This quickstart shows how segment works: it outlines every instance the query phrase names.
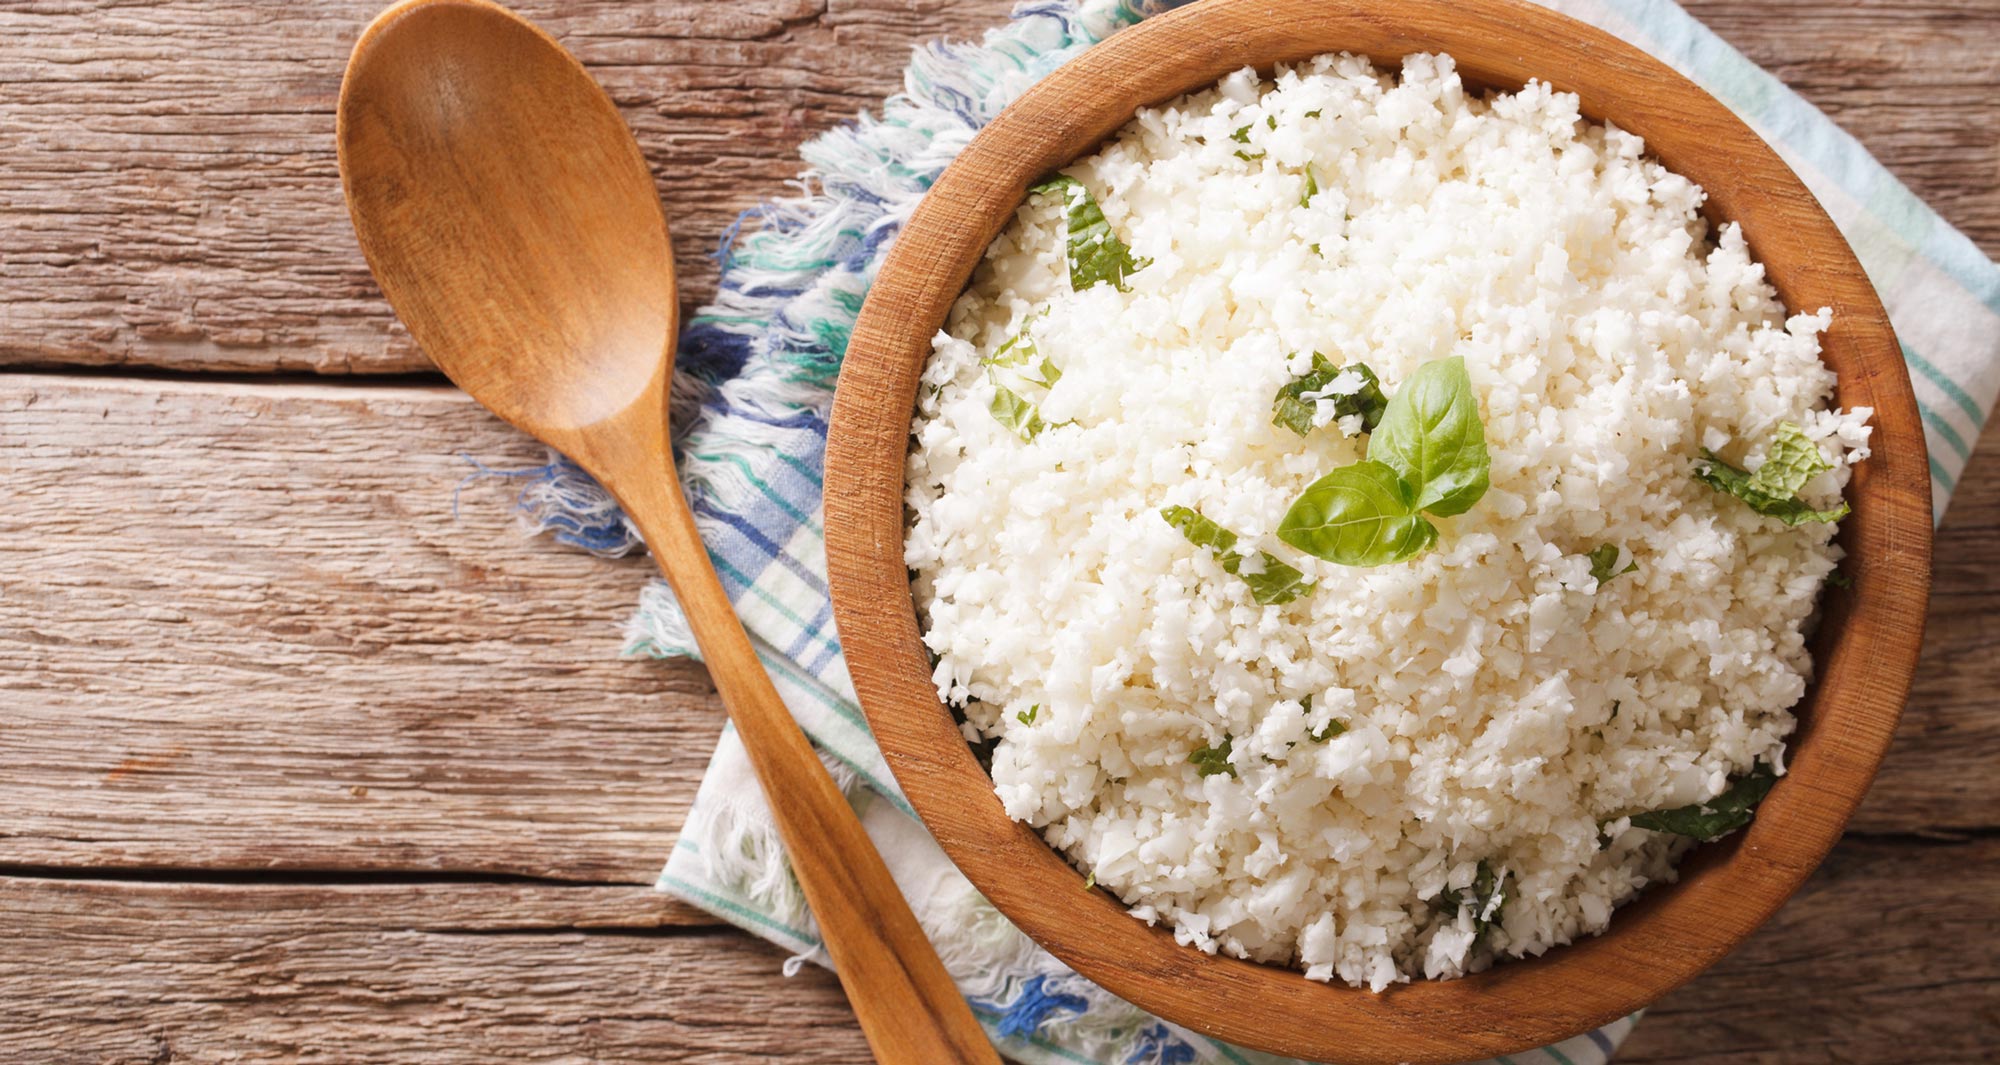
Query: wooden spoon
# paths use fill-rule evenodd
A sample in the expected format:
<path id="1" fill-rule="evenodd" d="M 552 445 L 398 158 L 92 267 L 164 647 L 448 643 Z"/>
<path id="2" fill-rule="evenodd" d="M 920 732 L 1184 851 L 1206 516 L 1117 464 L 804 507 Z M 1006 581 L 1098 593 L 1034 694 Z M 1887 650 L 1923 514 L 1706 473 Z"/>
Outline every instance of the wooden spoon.
<path id="1" fill-rule="evenodd" d="M 382 289 L 423 350 L 452 380 L 495 414 L 568 455 L 603 484 L 636 522 L 678 599 L 761 783 L 837 971 L 878 1061 L 902 1064 L 999 1062 L 855 816 L 776 693 L 710 564 L 671 463 L 666 403 L 677 333 L 677 293 L 667 225 L 646 163 L 611 100 L 554 38 L 502 8 L 480 0 L 408 0 L 385 10 L 363 34 L 350 58 L 338 106 L 339 166 L 359 242 Z"/>

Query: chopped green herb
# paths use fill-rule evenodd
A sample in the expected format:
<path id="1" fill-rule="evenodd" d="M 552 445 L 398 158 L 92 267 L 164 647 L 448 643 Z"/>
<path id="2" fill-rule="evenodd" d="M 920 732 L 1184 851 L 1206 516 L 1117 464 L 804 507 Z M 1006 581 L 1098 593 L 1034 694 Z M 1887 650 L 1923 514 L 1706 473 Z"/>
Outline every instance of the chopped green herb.
<path id="1" fill-rule="evenodd" d="M 1714 840 L 1746 826 L 1753 820 L 1755 808 L 1775 785 L 1776 777 L 1768 766 L 1758 762 L 1750 772 L 1734 780 L 1723 793 L 1707 801 L 1677 808 L 1638 814 L 1631 818 L 1632 826 L 1650 830 L 1678 834 L 1705 841 Z"/>
<path id="2" fill-rule="evenodd" d="M 1322 113 L 1322 109 L 1315 109 L 1304 113 L 1304 117 L 1311 118 L 1316 118 L 1320 117 Z"/>
<path id="3" fill-rule="evenodd" d="M 1636 571 L 1638 567 L 1636 561 L 1629 564 L 1623 569 L 1615 569 L 1620 550 L 1615 544 L 1605 543 L 1587 553 L 1590 563 L 1590 573 L 1596 579 L 1600 586 L 1614 577 Z"/>
<path id="4" fill-rule="evenodd" d="M 1016 717 L 1019 722 L 1023 725 L 1032 725 L 1038 717 L 1040 708 L 1040 704 L 1033 704 L 1029 710 L 1025 712 L 1017 712 Z"/>
<path id="5" fill-rule="evenodd" d="M 1793 526 L 1809 522 L 1836 522 L 1851 512 L 1845 500 L 1829 510 L 1817 510 L 1798 500 L 1796 492 L 1819 473 L 1832 467 L 1797 424 L 1786 421 L 1779 426 L 1762 465 L 1753 473 L 1746 473 L 1705 449 L 1695 468 L 1695 477 L 1716 490 L 1738 497 L 1754 510 Z"/>
<path id="6" fill-rule="evenodd" d="M 1191 764 L 1195 765 L 1200 776 L 1206 777 L 1222 773 L 1235 777 L 1237 773 L 1230 761 L 1233 741 L 1232 737 L 1226 735 L 1217 746 L 1203 746 L 1190 753 L 1188 760 Z"/>
<path id="7" fill-rule="evenodd" d="M 1059 174 L 1030 187 L 1029 194 L 1060 194 L 1063 198 L 1067 231 L 1067 257 L 1072 288 L 1078 292 L 1100 283 L 1109 283 L 1121 291 L 1128 290 L 1127 277 L 1150 264 L 1150 259 L 1133 255 L 1130 248 L 1113 232 L 1100 207 L 1087 188 L 1073 178 Z"/>
<path id="8" fill-rule="evenodd" d="M 1336 720 L 1329 720 L 1319 731 L 1308 731 L 1307 738 L 1316 743 L 1324 743 L 1335 737 L 1344 734 L 1347 728 L 1344 724 Z"/>
<path id="9" fill-rule="evenodd" d="M 1226 572 L 1241 577 L 1249 587 L 1254 600 L 1263 605 L 1279 605 L 1289 602 L 1310 591 L 1314 585 L 1299 571 L 1265 552 L 1259 552 L 1260 572 L 1243 572 L 1243 556 L 1233 549 L 1238 538 L 1235 534 L 1190 508 L 1174 505 L 1162 509 L 1160 513 L 1166 521 L 1180 531 L 1191 544 L 1212 550 Z"/>
<path id="10" fill-rule="evenodd" d="M 1012 390 L 996 382 L 994 395 L 988 409 L 995 419 L 1025 442 L 1030 442 L 1049 426 L 1031 402 Z"/>
<path id="11" fill-rule="evenodd" d="M 1336 720 L 1330 719 L 1319 731 L 1307 730 L 1307 739 L 1317 743 L 1324 743 L 1337 736 L 1344 734 L 1347 728 L 1344 724 Z M 1301 711 L 1309 716 L 1311 710 L 1312 696 L 1308 695 L 1301 700 Z M 1288 748 L 1295 745 L 1288 743 Z"/>
<path id="12" fill-rule="evenodd" d="M 1004 341 L 992 354 L 981 359 L 981 365 L 991 369 L 1013 369 L 1027 382 L 1051 389 L 1061 377 L 1061 371 L 1049 358 L 1042 356 L 1034 339 L 1025 330 Z"/>
<path id="13" fill-rule="evenodd" d="M 1826 584 L 1836 588 L 1851 589 L 1854 585 L 1853 579 L 1840 570 L 1834 570 L 1828 574 L 1825 580 Z"/>
<path id="14" fill-rule="evenodd" d="M 1319 193 L 1319 189 L 1311 165 L 1307 164 L 1303 169 L 1304 185 L 1298 202 L 1301 207 L 1307 207 L 1311 199 Z"/>
<path id="15" fill-rule="evenodd" d="M 1469 898 L 1463 892 L 1461 897 L 1469 907 L 1473 918 L 1476 935 L 1483 936 L 1500 921 L 1506 900 L 1504 888 L 1504 870 L 1497 875 L 1488 862 L 1483 860 L 1478 863 L 1474 882 L 1468 890 Z"/>
<path id="16" fill-rule="evenodd" d="M 1364 431 L 1373 431 L 1381 422 L 1387 403 L 1379 387 L 1379 380 L 1373 370 L 1364 363 L 1337 365 L 1318 352 L 1313 352 L 1311 370 L 1281 387 L 1275 395 L 1273 423 L 1304 437 L 1312 431 L 1317 411 L 1316 398 L 1307 398 L 1310 394 L 1321 393 L 1344 372 L 1352 370 L 1364 380 L 1354 393 L 1327 396 L 1333 401 L 1335 418 L 1362 415 Z"/>
<path id="17" fill-rule="evenodd" d="M 1275 131 L 1279 127 L 1275 116 L 1267 115 L 1266 124 L 1268 129 Z"/>
<path id="18" fill-rule="evenodd" d="M 1088 874 L 1084 883 L 1084 888 L 1086 891 L 1094 889 L 1096 885 L 1096 878 L 1094 870 Z"/>
<path id="19" fill-rule="evenodd" d="M 1442 516 L 1462 514 L 1481 498 L 1488 488 L 1490 460 L 1478 404 L 1463 357 L 1451 357 L 1422 364 L 1389 402 L 1368 444 L 1368 458 L 1389 465 L 1415 492 L 1414 508 Z"/>
<path id="20" fill-rule="evenodd" d="M 1237 143 L 1250 144 L 1249 134 L 1251 129 L 1251 125 L 1245 125 L 1232 132 L 1231 140 Z M 1248 153 L 1242 150 L 1233 152 L 1238 158 L 1248 162 L 1263 158 L 1265 154 L 1263 151 Z"/>
<path id="21" fill-rule="evenodd" d="M 1278 538 L 1310 554 L 1346 565 L 1372 566 L 1409 560 L 1434 545 L 1438 531 L 1420 512 L 1446 516 L 1463 513 L 1488 490 L 1490 460 L 1483 427 L 1463 359 L 1454 357 L 1422 365 L 1388 403 L 1369 441 L 1366 461 L 1337 469 L 1309 485 L 1290 508 L 1277 529 Z"/>
<path id="22" fill-rule="evenodd" d="M 1504 888 L 1504 869 L 1497 875 L 1487 860 L 1481 860 L 1476 867 L 1474 882 L 1466 887 L 1442 893 L 1429 903 L 1433 913 L 1454 915 L 1462 908 L 1472 917 L 1476 937 L 1481 937 L 1500 922 L 1506 900 Z"/>

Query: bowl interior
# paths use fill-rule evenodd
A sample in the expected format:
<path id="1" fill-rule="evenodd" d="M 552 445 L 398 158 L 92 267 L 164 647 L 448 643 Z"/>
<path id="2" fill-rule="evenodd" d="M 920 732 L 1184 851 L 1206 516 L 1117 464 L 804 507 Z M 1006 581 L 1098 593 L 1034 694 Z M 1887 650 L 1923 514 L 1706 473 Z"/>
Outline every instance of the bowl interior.
<path id="1" fill-rule="evenodd" d="M 1929 585 L 1931 524 L 1926 454 L 1906 371 L 1882 306 L 1842 237 L 1795 175 L 1725 107 L 1659 62 L 1590 27 L 1517 0 L 1207 0 L 1123 31 L 1044 80 L 987 127 L 949 168 L 915 212 L 877 278 L 851 340 L 836 399 L 826 470 L 827 542 L 837 624 L 861 702 L 898 780 L 938 841 L 976 886 L 1034 939 L 1083 974 L 1132 1002 L 1201 1034 L 1273 1052 L 1322 1061 L 1448 1063 L 1519 1051 L 1576 1035 L 1640 1008 L 1707 967 L 1769 917 L 1833 846 L 1886 750 L 1916 663 Z M 1875 408 L 1873 456 L 1857 470 L 1842 535 L 1853 592 L 1829 595 L 1814 655 L 1819 679 L 1802 704 L 1787 777 L 1769 795 L 1752 827 L 1683 861 L 1680 881 L 1620 909 L 1607 934 L 1456 981 L 1412 983 L 1378 994 L 1308 981 L 1295 971 L 1202 954 L 1133 919 L 1106 892 L 1083 890 L 1080 876 L 1029 827 L 1010 821 L 931 683 L 903 558 L 903 467 L 919 375 L 933 337 L 986 247 L 1010 218 L 1030 182 L 1086 153 L 1143 107 L 1207 86 L 1229 72 L 1338 51 L 1366 54 L 1385 67 L 1416 51 L 1451 53 L 1468 85 L 1513 89 L 1534 78 L 1579 95 L 1586 116 L 1640 133 L 1654 157 L 1707 189 L 1710 220 L 1736 220 L 1789 309 L 1833 308 L 1823 356 L 1839 375 L 1838 403 Z"/>

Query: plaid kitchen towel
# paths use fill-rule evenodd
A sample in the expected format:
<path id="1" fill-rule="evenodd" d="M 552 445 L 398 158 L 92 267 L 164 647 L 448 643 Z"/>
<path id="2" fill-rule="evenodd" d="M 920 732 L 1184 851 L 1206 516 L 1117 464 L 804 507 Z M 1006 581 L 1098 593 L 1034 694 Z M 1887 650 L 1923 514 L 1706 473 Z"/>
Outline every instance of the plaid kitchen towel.
<path id="1" fill-rule="evenodd" d="M 798 195 L 750 211 L 724 239 L 720 295 L 687 325 L 680 350 L 675 423 L 685 485 L 715 564 L 782 695 L 836 772 L 952 972 L 1002 1050 L 1020 1061 L 1176 1065 L 1279 1062 L 1156 1020 L 1088 983 L 1028 941 L 975 892 L 931 840 L 890 777 L 858 707 L 834 633 L 824 568 L 820 473 L 832 392 L 850 330 L 884 251 L 922 194 L 976 131 L 1036 80 L 1099 40 L 1150 12 L 1124 0 L 1027 3 L 980 44 L 935 43 L 915 53 L 901 92 L 879 112 L 807 143 Z M 1936 505 L 1940 515 L 2000 388 L 2000 269 L 1896 180 L 1851 137 L 1668 0 L 1550 0 L 1550 6 L 1608 30 L 1666 60 L 1727 104 L 1778 149 L 1839 223 L 1883 297 L 1903 344 L 1929 439 Z M 824 957 L 739 741 L 726 729 L 658 886 L 795 953 L 786 970 Z M 605 554 L 633 549 L 638 542 L 608 497 L 560 458 L 532 475 L 522 504 L 560 539 Z M 653 583 L 630 626 L 629 653 L 696 657 L 697 651 L 663 583 Z M 1516 1065 L 1604 1065 L 1633 1024 L 1630 1018 L 1559 1045 L 1499 1061 Z"/>

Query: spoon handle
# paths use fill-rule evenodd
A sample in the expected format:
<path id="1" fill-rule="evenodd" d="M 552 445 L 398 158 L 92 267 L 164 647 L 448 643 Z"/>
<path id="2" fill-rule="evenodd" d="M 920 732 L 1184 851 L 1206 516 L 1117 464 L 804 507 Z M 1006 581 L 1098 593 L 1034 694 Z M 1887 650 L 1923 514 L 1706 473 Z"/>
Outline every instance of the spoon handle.
<path id="1" fill-rule="evenodd" d="M 775 691 L 713 569 L 670 466 L 666 477 L 636 478 L 614 490 L 637 525 L 675 593 L 731 719 L 749 755 L 835 968 L 877 1061 L 889 1065 L 999 1065 L 999 1059 L 917 921 L 861 823 Z"/>

